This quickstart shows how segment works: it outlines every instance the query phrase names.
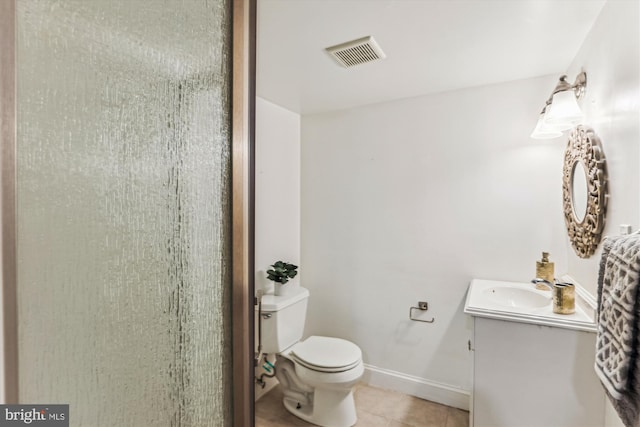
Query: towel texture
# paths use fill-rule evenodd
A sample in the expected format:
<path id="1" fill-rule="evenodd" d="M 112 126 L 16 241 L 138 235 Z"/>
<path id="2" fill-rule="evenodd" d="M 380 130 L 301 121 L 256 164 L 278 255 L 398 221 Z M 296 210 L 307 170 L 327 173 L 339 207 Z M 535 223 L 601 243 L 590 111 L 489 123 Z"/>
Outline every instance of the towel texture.
<path id="1" fill-rule="evenodd" d="M 598 328 L 596 344 L 596 355 L 595 370 L 606 390 L 608 396 L 626 427 L 640 427 L 640 363 L 638 353 L 640 346 L 639 338 L 640 322 L 640 306 L 638 302 L 640 283 L 640 234 L 605 238 L 598 279 Z"/>

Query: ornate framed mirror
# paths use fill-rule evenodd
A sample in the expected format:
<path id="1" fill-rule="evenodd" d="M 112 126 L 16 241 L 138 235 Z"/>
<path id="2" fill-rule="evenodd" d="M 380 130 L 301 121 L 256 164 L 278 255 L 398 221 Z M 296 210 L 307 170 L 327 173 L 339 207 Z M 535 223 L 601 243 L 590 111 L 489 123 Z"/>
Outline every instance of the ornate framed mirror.
<path id="1" fill-rule="evenodd" d="M 577 255 L 582 258 L 588 258 L 594 253 L 600 241 L 604 229 L 608 196 L 606 163 L 600 140 L 591 128 L 579 125 L 572 132 L 569 138 L 565 152 L 563 172 L 563 206 L 565 222 L 570 242 Z"/>

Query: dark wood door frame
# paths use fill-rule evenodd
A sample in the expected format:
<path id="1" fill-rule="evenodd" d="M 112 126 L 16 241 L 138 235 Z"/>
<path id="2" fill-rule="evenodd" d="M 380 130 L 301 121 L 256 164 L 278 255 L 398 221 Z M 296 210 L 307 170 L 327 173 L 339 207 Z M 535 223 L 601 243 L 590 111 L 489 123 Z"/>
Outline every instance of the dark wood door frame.
<path id="1" fill-rule="evenodd" d="M 255 126 L 256 16 L 257 0 L 234 0 L 233 58 L 233 201 L 233 320 L 233 411 L 234 427 L 254 427 L 254 253 L 254 233 L 255 165 L 254 156 Z"/>

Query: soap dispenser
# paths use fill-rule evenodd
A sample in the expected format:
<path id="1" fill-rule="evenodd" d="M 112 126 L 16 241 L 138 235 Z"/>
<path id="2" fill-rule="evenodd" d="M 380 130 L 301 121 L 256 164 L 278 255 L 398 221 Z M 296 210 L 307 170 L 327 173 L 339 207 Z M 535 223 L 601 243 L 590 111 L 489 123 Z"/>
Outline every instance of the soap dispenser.
<path id="1" fill-rule="evenodd" d="M 541 261 L 536 261 L 536 278 L 543 279 L 553 284 L 554 282 L 554 263 L 549 261 L 549 252 L 542 252 L 542 257 Z"/>

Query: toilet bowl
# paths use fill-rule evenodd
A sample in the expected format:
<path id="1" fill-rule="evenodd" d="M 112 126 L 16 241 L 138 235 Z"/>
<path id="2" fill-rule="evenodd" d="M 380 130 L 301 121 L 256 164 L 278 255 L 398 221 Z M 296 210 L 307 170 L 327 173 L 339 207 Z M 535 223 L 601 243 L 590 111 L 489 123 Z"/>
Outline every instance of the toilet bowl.
<path id="1" fill-rule="evenodd" d="M 311 336 L 301 341 L 308 296 L 308 290 L 301 288 L 282 296 L 264 295 L 262 315 L 263 344 L 265 353 L 276 353 L 276 376 L 280 383 L 284 397 L 283 402 L 286 409 L 294 415 L 310 423 L 326 427 L 351 427 L 358 421 L 352 390 L 364 373 L 361 350 L 355 343 L 339 338 L 320 336 Z"/>
<path id="2" fill-rule="evenodd" d="M 352 390 L 364 373 L 360 349 L 354 344 L 346 340 L 330 337 L 312 336 L 277 355 L 276 373 L 284 394 L 284 406 L 288 411 L 302 419 L 317 425 L 329 427 L 344 427 L 353 426 L 357 420 L 355 404 Z M 300 394 L 306 397 L 300 400 Z"/>

